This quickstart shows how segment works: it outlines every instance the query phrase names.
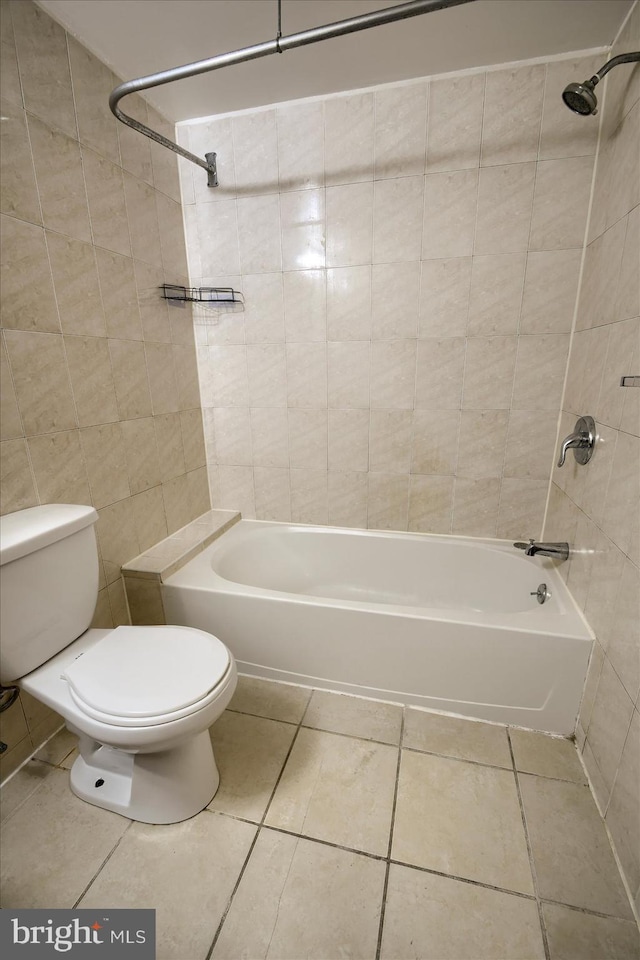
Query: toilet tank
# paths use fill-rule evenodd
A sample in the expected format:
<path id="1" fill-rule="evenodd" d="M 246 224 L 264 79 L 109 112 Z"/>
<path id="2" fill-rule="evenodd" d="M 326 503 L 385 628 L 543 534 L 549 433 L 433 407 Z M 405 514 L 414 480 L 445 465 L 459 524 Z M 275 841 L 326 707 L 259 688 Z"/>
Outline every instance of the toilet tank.
<path id="1" fill-rule="evenodd" d="M 93 507 L 81 505 L 50 504 L 30 508 L 3 516 L 0 522 L 0 684 L 6 685 L 29 673 L 67 646 L 88 628 L 93 617 L 98 593 L 98 557 L 94 526 L 99 516 Z"/>

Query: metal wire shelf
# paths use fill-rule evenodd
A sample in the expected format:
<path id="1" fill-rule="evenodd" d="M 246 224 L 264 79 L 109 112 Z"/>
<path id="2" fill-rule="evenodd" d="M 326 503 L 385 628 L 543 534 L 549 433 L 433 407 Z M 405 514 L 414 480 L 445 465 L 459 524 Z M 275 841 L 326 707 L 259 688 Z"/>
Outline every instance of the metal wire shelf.
<path id="1" fill-rule="evenodd" d="M 183 302 L 199 302 L 211 304 L 240 303 L 244 302 L 242 294 L 232 288 L 215 288 L 205 287 L 191 288 L 180 285 L 164 284 L 159 288 L 163 291 L 162 295 L 164 299 Z"/>

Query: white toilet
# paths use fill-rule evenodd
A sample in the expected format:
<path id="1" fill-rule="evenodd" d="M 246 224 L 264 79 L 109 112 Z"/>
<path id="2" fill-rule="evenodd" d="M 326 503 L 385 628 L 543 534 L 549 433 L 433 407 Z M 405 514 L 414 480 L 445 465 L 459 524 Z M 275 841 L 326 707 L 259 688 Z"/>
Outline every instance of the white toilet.
<path id="1" fill-rule="evenodd" d="M 15 684 L 60 714 L 79 741 L 79 755 L 71 770 L 71 789 L 81 799 L 135 820 L 151 823 L 173 823 L 192 817 L 208 804 L 218 788 L 219 778 L 208 730 L 229 703 L 238 681 L 234 659 L 227 647 L 210 633 L 179 626 L 121 627 L 110 630 L 87 629 L 92 619 L 98 593 L 98 558 L 94 528 L 98 516 L 93 507 L 52 503 L 0 517 L 0 608 L 1 618 L 0 683 L 4 686 Z"/>

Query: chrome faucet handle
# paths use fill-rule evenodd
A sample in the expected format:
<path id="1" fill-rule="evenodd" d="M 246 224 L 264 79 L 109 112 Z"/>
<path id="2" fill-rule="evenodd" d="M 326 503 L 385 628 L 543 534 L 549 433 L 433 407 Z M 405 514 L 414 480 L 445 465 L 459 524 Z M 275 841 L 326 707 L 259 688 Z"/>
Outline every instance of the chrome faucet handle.
<path id="1" fill-rule="evenodd" d="M 574 432 L 565 438 L 562 443 L 560 455 L 557 466 L 563 467 L 568 449 L 572 448 L 577 462 L 582 465 L 586 464 L 592 457 L 595 447 L 595 442 L 597 438 L 595 422 L 592 417 L 586 416 L 578 419 L 575 425 Z"/>

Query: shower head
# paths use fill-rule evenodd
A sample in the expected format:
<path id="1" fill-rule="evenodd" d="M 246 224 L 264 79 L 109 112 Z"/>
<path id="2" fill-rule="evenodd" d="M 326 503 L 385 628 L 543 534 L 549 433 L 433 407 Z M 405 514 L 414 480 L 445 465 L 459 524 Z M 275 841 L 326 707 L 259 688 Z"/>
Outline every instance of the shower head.
<path id="1" fill-rule="evenodd" d="M 598 83 L 600 78 L 596 75 L 583 83 L 571 83 L 563 90 L 562 97 L 566 106 L 574 112 L 581 115 L 595 115 L 597 112 L 597 99 L 594 92 L 594 87 Z"/>
<path id="2" fill-rule="evenodd" d="M 563 102 L 574 112 L 583 116 L 593 115 L 597 114 L 597 99 L 594 92 L 595 87 L 611 68 L 620 64 L 640 61 L 640 51 L 618 55 L 607 62 L 595 75 L 581 83 L 569 83 L 562 93 Z"/>

